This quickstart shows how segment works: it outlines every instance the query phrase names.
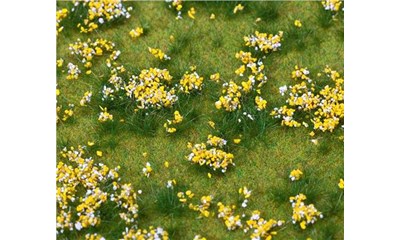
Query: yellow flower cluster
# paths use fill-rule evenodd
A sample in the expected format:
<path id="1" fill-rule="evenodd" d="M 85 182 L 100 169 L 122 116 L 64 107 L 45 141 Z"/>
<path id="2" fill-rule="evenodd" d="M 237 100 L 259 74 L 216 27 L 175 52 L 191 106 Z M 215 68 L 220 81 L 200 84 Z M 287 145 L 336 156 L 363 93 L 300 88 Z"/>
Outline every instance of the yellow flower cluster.
<path id="1" fill-rule="evenodd" d="M 206 238 L 201 236 L 202 235 L 194 235 L 196 236 L 192 239 L 195 240 L 208 240 Z"/>
<path id="2" fill-rule="evenodd" d="M 182 2 L 183 4 L 183 0 L 165 0 L 165 2 L 170 3 L 172 3 L 168 6 L 171 8 L 175 8 L 177 12 L 178 11 L 176 19 L 179 20 L 177 19 L 182 19 L 181 12 L 182 6 L 183 8 Z"/>
<path id="3" fill-rule="evenodd" d="M 210 167 L 215 171 L 220 168 L 222 173 L 225 173 L 229 165 L 235 165 L 233 161 L 234 155 L 230 153 L 225 152 L 223 149 L 227 142 L 226 140 L 215 136 L 209 135 L 207 143 L 202 143 L 193 145 L 190 143 L 188 143 L 188 148 L 191 149 L 191 153 L 186 157 L 190 162 L 201 165 L 206 165 Z"/>
<path id="4" fill-rule="evenodd" d="M 58 33 L 62 31 L 64 27 L 62 26 L 61 25 L 61 21 L 67 17 L 68 15 L 68 11 L 69 13 L 68 9 L 64 8 L 63 9 L 56 11 L 56 34 L 58 37 Z"/>
<path id="5" fill-rule="evenodd" d="M 113 121 L 113 115 L 108 112 L 107 109 L 108 108 L 102 108 L 100 105 L 100 109 L 102 110 L 99 115 L 98 120 L 98 121 L 104 123 L 102 122 Z"/>
<path id="6" fill-rule="evenodd" d="M 160 109 L 164 107 L 170 107 L 179 99 L 175 94 L 175 88 L 169 88 L 168 86 L 171 82 L 172 78 L 167 69 L 150 68 L 142 70 L 139 76 L 132 76 L 129 81 L 125 88 L 127 96 L 135 100 L 137 109 Z"/>
<path id="7" fill-rule="evenodd" d="M 188 12 L 188 16 L 193 19 L 195 19 L 195 16 L 196 12 L 194 7 L 191 7 L 189 11 Z"/>
<path id="8" fill-rule="evenodd" d="M 121 184 L 118 172 L 120 168 L 118 167 L 111 169 L 106 165 L 101 163 L 96 163 L 92 157 L 85 157 L 86 146 L 78 146 L 78 148 L 71 147 L 69 150 L 65 148 L 60 152 L 61 160 L 57 163 L 56 180 L 57 186 L 56 193 L 57 213 L 56 222 L 57 234 L 65 233 L 63 231 L 73 231 L 74 227 L 78 232 L 82 229 L 97 226 L 101 223 L 101 207 L 107 202 L 114 202 L 120 210 L 120 216 L 127 224 L 133 223 L 135 218 L 137 218 L 138 206 L 136 203 L 136 193 L 129 184 Z M 101 239 L 100 235 L 88 235 L 88 239 Z M 108 188 L 112 185 L 112 189 Z"/>
<path id="9" fill-rule="evenodd" d="M 110 22 L 116 19 L 124 17 L 125 18 L 130 18 L 130 13 L 128 12 L 132 10 L 131 6 L 126 9 L 121 0 L 86 0 L 84 1 L 74 1 L 74 8 L 70 11 L 74 12 L 77 8 L 82 7 L 88 13 L 85 13 L 86 18 L 82 22 L 77 25 L 81 32 L 85 33 L 89 33 L 98 28 L 99 27 L 98 23 L 103 24 L 107 22 Z"/>
<path id="10" fill-rule="evenodd" d="M 69 62 L 71 63 L 68 63 L 67 68 L 68 66 L 68 74 L 66 78 L 68 80 L 77 80 L 81 71 L 78 67 L 78 66 L 73 64 L 73 63 Z"/>
<path id="11" fill-rule="evenodd" d="M 73 116 L 74 112 L 74 104 L 68 104 L 68 108 L 63 111 L 63 112 L 60 110 L 62 110 L 62 105 L 56 107 L 56 114 L 57 112 L 56 119 L 56 123 L 59 123 L 60 121 L 60 119 L 65 122 L 66 121 L 71 117 Z M 62 116 L 60 116 L 61 114 L 62 113 Z"/>
<path id="12" fill-rule="evenodd" d="M 289 177 L 291 181 L 295 181 L 300 179 L 303 174 L 303 172 L 301 170 L 297 169 L 293 170 L 290 173 Z"/>
<path id="13" fill-rule="evenodd" d="M 242 208 L 246 208 L 247 206 L 248 200 L 249 202 L 248 198 L 250 198 L 251 194 L 251 190 L 248 190 L 246 186 L 242 187 L 244 188 L 239 188 L 238 193 L 242 196 L 243 194 L 244 200 L 241 205 Z"/>
<path id="14" fill-rule="evenodd" d="M 105 240 L 105 238 L 100 235 L 96 233 L 90 233 L 85 235 L 85 240 Z"/>
<path id="15" fill-rule="evenodd" d="M 244 228 L 244 232 L 248 232 L 250 229 L 254 229 L 250 237 L 253 240 L 260 239 L 271 240 L 273 236 L 277 235 L 276 228 L 282 226 L 285 222 L 280 220 L 279 221 L 272 219 L 268 220 L 268 221 L 260 217 L 260 211 L 256 210 L 252 212 L 252 214 L 250 218 L 246 223 L 247 226 Z"/>
<path id="16" fill-rule="evenodd" d="M 160 49 L 159 49 L 148 47 L 149 52 L 155 57 L 161 60 L 170 60 L 171 58 L 167 55 Z"/>
<path id="17" fill-rule="evenodd" d="M 281 41 L 283 36 L 283 32 L 279 30 L 279 33 L 275 35 L 266 33 L 260 33 L 257 31 L 255 31 L 255 34 L 249 35 L 244 37 L 245 45 L 247 46 L 254 47 L 255 51 L 260 51 L 266 53 L 272 52 L 273 51 L 277 51 L 281 46 Z"/>
<path id="18" fill-rule="evenodd" d="M 84 66 L 87 70 L 86 73 L 89 74 L 91 73 L 92 61 L 95 56 L 101 56 L 105 53 L 109 53 L 109 57 L 106 60 L 108 67 L 111 67 L 111 61 L 115 61 L 121 53 L 119 50 L 114 50 L 115 44 L 112 42 L 102 38 L 92 41 L 89 37 L 85 42 L 78 38 L 77 41 L 69 45 L 70 54 L 77 56 L 80 61 Z"/>
<path id="19" fill-rule="evenodd" d="M 344 180 L 342 179 L 341 178 L 338 184 L 338 185 L 340 189 L 344 189 Z"/>
<path id="20" fill-rule="evenodd" d="M 244 8 L 244 6 L 240 4 L 236 5 L 233 11 L 234 15 L 235 14 L 239 11 L 242 11 Z"/>
<path id="21" fill-rule="evenodd" d="M 142 35 L 143 33 L 143 28 L 139 27 L 135 28 L 137 29 L 132 29 L 129 33 L 130 36 L 134 39 L 135 39 Z"/>
<path id="22" fill-rule="evenodd" d="M 194 197 L 194 193 L 191 192 L 193 191 L 188 190 L 184 192 L 179 192 L 178 191 L 177 196 L 180 202 L 184 204 L 187 203 L 188 198 L 191 199 Z"/>
<path id="23" fill-rule="evenodd" d="M 203 86 L 203 77 L 200 77 L 196 71 L 196 67 L 191 67 L 192 72 L 191 73 L 187 72 L 184 74 L 180 81 L 179 88 L 179 90 L 185 93 L 185 94 L 189 94 L 194 91 L 201 91 Z"/>
<path id="24" fill-rule="evenodd" d="M 267 102 L 268 101 L 264 100 L 261 96 L 256 96 L 255 98 L 255 102 L 257 107 L 256 107 L 258 111 L 264 110 L 266 108 Z"/>
<path id="25" fill-rule="evenodd" d="M 313 204 L 305 205 L 304 200 L 306 200 L 306 196 L 305 195 L 300 193 L 294 197 L 290 197 L 290 201 L 292 205 L 293 210 L 292 221 L 295 225 L 297 221 L 300 225 L 301 229 L 306 229 L 307 224 L 308 225 L 313 224 L 317 221 L 318 217 L 323 219 L 323 217 L 322 213 L 317 210 L 314 206 Z"/>
<path id="26" fill-rule="evenodd" d="M 146 176 L 148 178 L 152 172 L 153 170 L 150 163 L 148 161 L 145 166 L 142 170 L 142 171 L 145 177 Z"/>
<path id="27" fill-rule="evenodd" d="M 246 94 L 248 94 L 253 90 L 257 95 L 254 99 L 255 107 L 257 111 L 261 111 L 265 109 L 268 102 L 260 96 L 261 90 L 262 85 L 266 83 L 267 77 L 264 72 L 264 65 L 261 59 L 262 58 L 258 59 L 252 56 L 251 52 L 240 51 L 236 53 L 235 57 L 241 61 L 242 65 L 236 70 L 235 69 L 235 74 L 241 76 L 239 77 L 244 77 L 247 72 L 247 69 L 249 69 L 248 74 L 246 77 L 247 81 L 242 81 L 240 86 L 235 83 L 236 82 L 231 81 L 222 85 L 223 87 L 222 93 L 227 95 L 220 96 L 219 100 L 215 103 L 216 108 L 221 110 L 222 106 L 226 111 L 231 112 L 242 108 L 241 101 L 241 97 Z M 218 76 L 211 76 L 211 79 L 218 77 L 219 81 L 219 73 Z M 253 116 L 245 114 L 251 119 L 253 120 Z M 246 45 L 248 45 L 247 39 L 245 36 Z"/>
<path id="28" fill-rule="evenodd" d="M 215 105 L 217 109 L 221 109 L 223 107 L 226 111 L 231 112 L 241 108 L 241 106 L 240 99 L 242 95 L 241 91 L 242 87 L 237 85 L 235 82 L 231 81 L 229 83 L 225 83 L 222 85 L 223 87 L 222 93 L 227 95 L 222 96 L 221 95 L 219 99 L 215 104 Z"/>
<path id="29" fill-rule="evenodd" d="M 166 130 L 168 133 L 172 133 L 176 132 L 176 128 L 170 126 L 174 126 L 182 122 L 183 121 L 183 117 L 184 116 L 180 115 L 179 111 L 175 111 L 174 114 L 174 119 L 172 120 L 168 120 L 167 118 L 167 122 L 163 125 Z"/>
<path id="30" fill-rule="evenodd" d="M 164 228 L 159 227 L 155 228 L 151 225 L 148 230 L 146 229 L 134 229 L 136 228 L 126 229 L 123 233 L 123 239 L 120 240 L 130 240 L 134 239 L 143 240 L 167 240 L 169 239 L 168 232 L 163 229 Z"/>
<path id="31" fill-rule="evenodd" d="M 242 227 L 241 219 L 240 215 L 234 215 L 234 211 L 236 208 L 235 204 L 230 206 L 228 205 L 225 206 L 222 202 L 218 202 L 217 204 L 218 208 L 218 218 L 222 218 L 223 221 L 228 230 L 234 230 Z"/>
<path id="32" fill-rule="evenodd" d="M 80 105 L 82 106 L 86 106 L 87 103 L 90 103 L 92 95 L 92 92 L 90 91 L 86 91 L 84 94 L 84 95 L 80 101 Z"/>
<path id="33" fill-rule="evenodd" d="M 199 218 L 203 217 L 208 217 L 210 216 L 210 212 L 209 209 L 211 205 L 211 201 L 213 200 L 213 196 L 211 195 L 205 195 L 207 196 L 202 196 L 200 202 L 201 200 L 201 203 L 197 205 L 193 205 L 191 202 L 189 205 L 189 209 L 193 210 L 194 211 L 200 212 Z"/>
<path id="34" fill-rule="evenodd" d="M 295 26 L 299 28 L 303 27 L 302 26 L 302 24 L 300 20 L 295 20 L 294 23 Z"/>
<path id="35" fill-rule="evenodd" d="M 286 102 L 289 106 L 284 106 L 279 108 L 275 108 L 271 113 L 273 117 L 282 119 L 282 126 L 299 127 L 302 125 L 293 118 L 296 111 L 300 112 L 304 112 L 313 117 L 310 120 L 313 125 L 313 130 L 319 130 L 323 132 L 327 131 L 331 132 L 344 120 L 344 80 L 337 71 L 333 70 L 327 66 L 324 71 L 329 80 L 333 82 L 334 86 L 327 85 L 318 92 L 316 89 L 317 82 L 313 80 L 309 77 L 309 71 L 305 68 L 301 68 L 295 65 L 295 69 L 292 73 L 292 79 L 301 83 L 299 83 L 289 87 L 289 96 Z M 280 88 L 281 94 L 285 95 L 287 88 L 286 86 Z M 306 128 L 309 123 L 304 122 L 303 124 Z M 313 136 L 315 133 L 311 131 L 310 135 Z"/>
<path id="36" fill-rule="evenodd" d="M 340 5 L 341 7 L 342 1 L 340 0 L 324 0 L 321 2 L 325 10 L 334 12 L 335 13 L 339 11 L 340 9 Z"/>
<path id="37" fill-rule="evenodd" d="M 218 83 L 220 79 L 220 74 L 218 73 L 214 73 L 216 74 L 212 74 L 210 77 L 210 80 Z"/>

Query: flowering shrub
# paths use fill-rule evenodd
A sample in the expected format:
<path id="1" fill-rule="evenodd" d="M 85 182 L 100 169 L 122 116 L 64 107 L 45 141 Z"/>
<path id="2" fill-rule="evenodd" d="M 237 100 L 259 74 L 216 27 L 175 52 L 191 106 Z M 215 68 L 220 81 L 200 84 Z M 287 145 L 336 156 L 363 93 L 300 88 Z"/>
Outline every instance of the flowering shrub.
<path id="1" fill-rule="evenodd" d="M 187 72 L 185 72 L 184 76 L 181 78 L 179 86 L 179 90 L 185 93 L 186 94 L 188 94 L 194 91 L 201 91 L 203 86 L 203 77 L 200 77 L 196 71 L 196 67 L 191 67 L 191 73 Z"/>
<path id="2" fill-rule="evenodd" d="M 252 214 L 250 218 L 246 223 L 246 227 L 244 228 L 244 232 L 248 232 L 249 230 L 253 230 L 253 231 L 250 237 L 253 240 L 266 239 L 270 239 L 278 233 L 274 230 L 278 227 L 282 226 L 285 222 L 280 220 L 279 221 L 272 219 L 268 220 L 268 221 L 260 217 L 260 211 L 256 210 L 251 213 Z"/>
<path id="3" fill-rule="evenodd" d="M 229 165 L 235 165 L 233 162 L 234 155 L 230 153 L 225 152 L 223 149 L 227 142 L 226 140 L 215 136 L 209 135 L 207 143 L 202 143 L 193 145 L 190 143 L 188 144 L 188 148 L 191 149 L 191 153 L 185 157 L 191 162 L 197 164 L 201 166 L 205 164 L 210 167 L 215 171 L 221 169 L 221 173 L 225 173 Z"/>
<path id="4" fill-rule="evenodd" d="M 317 92 L 317 82 L 313 80 L 309 77 L 310 72 L 305 68 L 300 68 L 295 65 L 295 69 L 292 73 L 292 79 L 298 83 L 289 87 L 290 90 L 288 94 L 286 86 L 280 88 L 281 94 L 284 95 L 288 95 L 286 102 L 288 104 L 279 108 L 275 108 L 270 114 L 276 118 L 283 120 L 281 122 L 282 126 L 297 127 L 301 126 L 300 121 L 303 121 L 303 125 L 307 127 L 313 123 L 313 130 L 318 130 L 324 132 L 328 131 L 331 132 L 344 120 L 344 80 L 337 71 L 333 70 L 327 66 L 324 71 L 329 81 L 333 82 L 333 86 L 327 85 Z M 310 123 L 305 122 L 307 118 L 302 118 L 300 112 L 303 112 L 310 116 Z M 311 132 L 309 135 L 314 136 L 315 132 Z M 298 117 L 296 117 L 296 112 L 299 112 Z"/>
<path id="5" fill-rule="evenodd" d="M 283 32 L 279 30 L 279 33 L 275 35 L 266 33 L 261 33 L 257 31 L 256 30 L 254 35 L 252 34 L 244 37 L 245 45 L 248 46 L 252 47 L 257 51 L 262 51 L 260 52 L 268 53 L 273 51 L 277 51 L 281 46 L 281 41 L 283 36 Z"/>
<path id="6" fill-rule="evenodd" d="M 125 85 L 126 94 L 136 102 L 136 109 L 160 109 L 164 107 L 171 107 L 179 98 L 175 95 L 175 91 L 174 87 L 170 88 L 167 86 L 171 83 L 172 77 L 166 69 L 161 70 L 156 68 L 151 68 L 142 70 L 139 76 L 132 76 L 126 86 Z"/>
<path id="7" fill-rule="evenodd" d="M 303 174 L 303 172 L 301 170 L 297 169 L 293 170 L 290 173 L 289 177 L 291 181 L 295 181 L 300 179 Z"/>
<path id="8" fill-rule="evenodd" d="M 101 163 L 96 163 L 92 157 L 85 157 L 87 146 L 78 146 L 78 148 L 71 147 L 70 149 L 64 148 L 60 153 L 62 161 L 58 161 L 56 175 L 57 188 L 56 195 L 57 211 L 56 226 L 58 235 L 66 231 L 79 231 L 85 228 L 98 226 L 101 222 L 101 206 L 108 202 L 114 202 L 119 210 L 121 219 L 127 224 L 132 224 L 138 216 L 138 206 L 136 203 L 136 194 L 130 184 L 121 184 L 118 172 L 119 167 L 112 169 L 106 165 Z M 97 236 L 90 236 L 95 238 Z"/>
<path id="9" fill-rule="evenodd" d="M 168 120 L 167 118 L 167 122 L 163 125 L 167 132 L 168 133 L 172 133 L 176 132 L 176 128 L 170 126 L 174 126 L 182 122 L 183 118 L 180 114 L 179 111 L 175 111 L 174 114 L 174 119 L 172 120 Z"/>
<path id="10" fill-rule="evenodd" d="M 151 225 L 148 230 L 146 229 L 133 229 L 135 228 L 126 229 L 123 233 L 123 240 L 139 239 L 142 240 L 167 240 L 169 239 L 167 231 L 160 227 L 155 228 Z"/>
<path id="11" fill-rule="evenodd" d="M 334 13 L 337 13 L 340 9 L 340 5 L 341 7 L 342 1 L 340 0 L 325 0 L 321 1 L 321 2 L 323 6 L 326 11 L 330 11 Z"/>
<path id="12" fill-rule="evenodd" d="M 222 202 L 218 202 L 217 207 L 218 205 L 218 213 L 217 217 L 222 219 L 224 222 L 224 223 L 228 230 L 234 230 L 240 228 L 242 228 L 241 218 L 240 215 L 234 215 L 234 211 L 236 208 L 236 206 L 234 205 L 228 206 L 230 205 L 225 206 Z"/>
<path id="13" fill-rule="evenodd" d="M 115 44 L 112 42 L 102 38 L 92 41 L 89 37 L 85 42 L 78 38 L 77 41 L 69 45 L 70 54 L 71 54 L 77 57 L 87 70 L 87 74 L 91 73 L 90 69 L 92 66 L 92 61 L 95 56 L 101 56 L 106 53 L 110 54 L 107 60 L 107 66 L 111 68 L 111 62 L 117 59 L 121 52 L 118 50 L 114 50 Z"/>
<path id="14" fill-rule="evenodd" d="M 170 60 L 171 58 L 167 55 L 160 49 L 159 49 L 148 47 L 149 52 L 155 57 L 161 60 Z"/>
<path id="15" fill-rule="evenodd" d="M 70 11 L 73 12 L 79 8 L 82 9 L 85 13 L 86 18 L 80 23 L 77 26 L 82 33 L 89 33 L 93 31 L 99 27 L 98 23 L 102 25 L 102 24 L 113 21 L 120 18 L 130 18 L 130 13 L 128 12 L 132 10 L 132 7 L 125 8 L 121 0 L 87 0 L 83 1 L 74 1 L 74 8 Z"/>
<path id="16" fill-rule="evenodd" d="M 294 197 L 290 197 L 290 201 L 292 205 L 293 211 L 292 220 L 293 224 L 299 223 L 301 228 L 302 229 L 306 229 L 307 224 L 308 225 L 313 224 L 317 221 L 318 218 L 323 218 L 323 217 L 322 213 L 317 210 L 314 206 L 313 204 L 305 205 L 304 200 L 306 200 L 306 196 L 305 195 L 300 193 Z"/>

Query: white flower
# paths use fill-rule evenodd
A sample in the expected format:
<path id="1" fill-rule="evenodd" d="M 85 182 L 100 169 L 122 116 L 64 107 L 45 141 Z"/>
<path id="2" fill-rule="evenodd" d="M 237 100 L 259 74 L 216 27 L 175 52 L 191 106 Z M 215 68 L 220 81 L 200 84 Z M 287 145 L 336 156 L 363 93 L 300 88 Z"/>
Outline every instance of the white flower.
<path id="1" fill-rule="evenodd" d="M 103 24 L 104 23 L 104 19 L 103 18 L 99 18 L 98 20 L 100 24 Z"/>
<path id="2" fill-rule="evenodd" d="M 82 228 L 82 226 L 80 222 L 76 222 L 75 225 L 75 227 L 79 232 Z"/>
<path id="3" fill-rule="evenodd" d="M 284 95 L 284 94 L 287 90 L 287 86 L 285 85 L 281 87 L 279 87 L 279 91 L 282 96 Z"/>

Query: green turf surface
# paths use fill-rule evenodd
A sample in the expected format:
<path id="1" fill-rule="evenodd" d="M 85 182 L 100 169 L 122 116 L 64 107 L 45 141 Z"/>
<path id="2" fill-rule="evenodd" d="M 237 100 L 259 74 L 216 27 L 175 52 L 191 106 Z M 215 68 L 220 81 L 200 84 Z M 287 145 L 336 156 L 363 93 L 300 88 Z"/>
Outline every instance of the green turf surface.
<path id="1" fill-rule="evenodd" d="M 273 239 L 343 239 L 343 198 L 337 184 L 344 174 L 343 163 L 344 159 L 343 142 L 338 138 L 344 134 L 342 130 L 321 134 L 318 145 L 311 144 L 308 130 L 281 127 L 279 122 L 267 115 L 270 111 L 284 103 L 284 98 L 280 96 L 278 88 L 291 82 L 290 75 L 295 65 L 307 67 L 314 73 L 321 72 L 327 64 L 342 73 L 344 63 L 343 18 L 328 22 L 321 12 L 321 2 L 245 2 L 243 11 L 233 15 L 234 2 L 184 2 L 183 20 L 175 20 L 176 13 L 163 2 L 126 2 L 133 7 L 131 18 L 100 29 L 90 34 L 81 33 L 70 24 L 57 36 L 57 58 L 62 57 L 65 61 L 63 68 L 57 70 L 57 83 L 61 93 L 58 102 L 62 104 L 72 103 L 78 104 L 85 91 L 92 90 L 94 97 L 87 108 L 77 106 L 72 120 L 57 124 L 57 146 L 59 151 L 65 146 L 75 146 L 95 141 L 94 149 L 103 150 L 101 161 L 112 167 L 121 166 L 120 174 L 123 182 L 129 182 L 143 191 L 139 203 L 139 227 L 161 226 L 168 231 L 171 239 L 192 239 L 197 233 L 212 240 L 227 239 L 248 239 L 249 234 L 244 234 L 242 230 L 228 231 L 221 220 L 216 217 L 197 219 L 198 213 L 182 207 L 175 199 L 177 193 L 165 188 L 167 180 L 176 179 L 179 188 L 192 190 L 198 197 L 210 194 L 215 195 L 215 203 L 212 209 L 216 212 L 216 202 L 221 201 L 225 204 L 238 204 L 238 188 L 246 186 L 253 191 L 246 212 L 249 217 L 251 210 L 259 209 L 264 217 L 284 220 L 288 222 Z M 162 110 L 145 117 L 136 117 L 132 110 L 116 106 L 110 108 L 115 124 L 105 127 L 98 123 L 99 105 L 105 106 L 100 99 L 101 87 L 107 79 L 108 69 L 105 65 L 105 56 L 94 60 L 91 76 L 83 74 L 75 81 L 66 80 L 66 64 L 70 62 L 77 63 L 77 59 L 69 54 L 68 44 L 75 42 L 77 38 L 84 40 L 88 39 L 104 38 L 115 43 L 115 48 L 122 51 L 119 60 L 131 74 L 150 67 L 167 68 L 176 82 L 191 65 L 197 66 L 197 71 L 205 80 L 204 90 L 199 94 L 180 98 L 174 109 L 178 109 L 185 118 L 184 123 L 175 134 L 167 135 L 162 125 L 167 118 L 171 118 L 173 110 Z M 209 81 L 210 74 L 220 72 L 222 80 L 238 79 L 234 72 L 240 65 L 234 54 L 244 48 L 243 37 L 256 31 L 272 33 L 284 32 L 281 51 L 269 54 L 264 62 L 268 81 L 263 87 L 263 97 L 268 101 L 267 114 L 256 120 L 256 123 L 244 128 L 235 126 L 226 114 L 214 107 L 221 90 L 220 84 Z M 218 174 L 199 166 L 190 164 L 184 157 L 190 153 L 186 146 L 187 142 L 197 143 L 206 141 L 208 133 L 219 134 L 206 123 L 212 119 L 222 135 L 231 140 L 242 135 L 240 144 L 229 149 L 235 156 L 235 167 L 231 168 L 224 174 Z M 308 203 L 313 203 L 325 217 L 305 230 L 290 223 L 292 211 L 288 198 L 301 192 L 308 196 Z M 97 231 L 107 239 L 119 239 L 124 228 L 106 220 Z M 148 52 L 147 47 L 160 48 L 172 58 L 168 63 L 161 63 Z M 304 179 L 296 183 L 291 183 L 287 175 L 295 168 L 300 168 L 304 173 Z M 134 41 L 129 35 L 129 31 L 139 26 L 145 27 L 145 34 Z M 151 162 L 155 173 L 146 179 L 141 172 L 146 162 Z M 196 20 L 190 19 L 186 13 L 191 6 L 196 8 Z M 304 26 L 297 30 L 293 23 L 295 19 L 300 19 Z M 57 2 L 58 8 L 66 6 L 66 2 Z M 215 20 L 208 19 L 212 12 L 217 16 Z M 164 161 L 169 161 L 170 165 L 168 169 L 163 166 Z M 73 235 L 69 238 L 82 238 L 82 235 Z M 143 151 L 149 154 L 145 159 L 142 155 Z M 174 42 L 170 42 L 170 35 L 174 35 Z M 212 173 L 212 178 L 207 177 L 208 172 Z M 257 18 L 263 19 L 256 23 Z"/>

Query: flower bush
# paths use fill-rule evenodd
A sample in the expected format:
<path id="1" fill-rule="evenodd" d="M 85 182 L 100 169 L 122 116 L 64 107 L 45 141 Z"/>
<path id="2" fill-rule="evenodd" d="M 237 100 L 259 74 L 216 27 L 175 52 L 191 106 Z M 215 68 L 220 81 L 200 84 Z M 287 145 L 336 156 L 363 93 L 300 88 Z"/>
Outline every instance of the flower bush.
<path id="1" fill-rule="evenodd" d="M 217 217 L 222 219 L 224 223 L 228 230 L 233 230 L 237 229 L 242 228 L 241 216 L 239 215 L 234 215 L 234 211 L 236 208 L 236 206 L 234 205 L 225 205 L 221 202 L 219 202 L 217 203 L 218 209 L 218 213 Z"/>
<path id="2" fill-rule="evenodd" d="M 322 89 L 318 91 L 318 82 L 313 80 L 309 76 L 310 72 L 305 68 L 301 68 L 295 65 L 295 69 L 292 73 L 292 78 L 297 84 L 288 87 L 290 88 L 287 94 L 287 87 L 281 87 L 282 91 L 281 90 L 282 95 L 288 95 L 286 102 L 288 104 L 278 108 L 274 108 L 271 114 L 274 118 L 282 119 L 281 123 L 283 126 L 296 127 L 302 127 L 301 121 L 305 127 L 313 124 L 313 130 L 334 132 L 332 131 L 343 122 L 344 116 L 344 80 L 338 72 L 332 69 L 327 66 L 324 71 L 325 75 L 332 84 L 330 85 L 325 85 Z M 301 113 L 305 113 L 311 117 L 307 120 Z M 314 136 L 315 132 L 311 132 L 310 135 Z M 308 123 L 304 121 L 309 121 Z"/>
<path id="3" fill-rule="evenodd" d="M 182 19 L 181 12 L 181 10 L 183 6 L 183 0 L 165 0 L 165 2 L 170 3 L 169 6 L 171 8 L 175 8 L 176 12 L 177 10 L 177 15 L 176 19 L 179 20 L 177 19 Z"/>
<path id="4" fill-rule="evenodd" d="M 275 35 L 266 33 L 261 33 L 257 31 L 255 31 L 255 33 L 244 37 L 245 45 L 253 48 L 257 51 L 261 51 L 262 52 L 267 53 L 275 51 L 278 51 L 281 46 L 281 41 L 283 36 L 283 32 L 279 30 L 279 33 Z"/>
<path id="5" fill-rule="evenodd" d="M 77 11 L 79 9 L 83 11 L 85 17 L 82 22 L 77 25 L 81 33 L 88 33 L 92 32 L 97 29 L 100 25 L 122 18 L 130 18 L 130 13 L 128 12 L 132 10 L 132 6 L 127 8 L 123 5 L 121 0 L 92 0 L 78 1 L 74 0 L 74 6 L 71 10 L 71 12 Z"/>
<path id="6" fill-rule="evenodd" d="M 299 223 L 300 227 L 304 230 L 304 228 L 305 230 L 307 225 L 314 224 L 317 220 L 319 218 L 323 218 L 323 217 L 322 213 L 317 210 L 314 206 L 313 204 L 305 205 L 304 200 L 306 200 L 306 196 L 305 195 L 301 193 L 293 197 L 290 197 L 290 201 L 292 205 L 293 212 L 292 219 L 293 224 Z"/>
<path id="7" fill-rule="evenodd" d="M 168 85 L 171 83 L 172 77 L 166 69 L 151 68 L 142 70 L 138 77 L 133 75 L 130 80 L 125 87 L 126 93 L 129 97 L 133 99 L 136 104 L 136 109 L 160 109 L 164 107 L 170 107 L 178 100 L 178 96 L 174 94 L 176 90 Z"/>
<path id="8" fill-rule="evenodd" d="M 200 77 L 196 71 L 196 67 L 191 67 L 191 72 L 185 72 L 185 73 L 181 79 L 179 85 L 179 90 L 184 93 L 187 94 L 189 94 L 195 91 L 201 91 L 203 86 L 203 77 Z"/>
<path id="9" fill-rule="evenodd" d="M 143 34 L 143 28 L 139 27 L 138 27 L 134 29 L 132 29 L 129 33 L 129 35 L 133 38 L 131 39 L 135 39 L 137 38 Z"/>
<path id="10" fill-rule="evenodd" d="M 123 233 L 123 239 L 120 240 L 129 240 L 133 239 L 148 240 L 167 240 L 169 239 L 168 232 L 163 229 L 164 228 L 159 227 L 155 228 L 151 225 L 148 230 L 146 229 L 133 229 L 135 228 L 126 229 Z"/>
<path id="11" fill-rule="evenodd" d="M 252 231 L 250 238 L 252 240 L 266 239 L 270 240 L 273 236 L 277 235 L 276 228 L 281 226 L 285 223 L 281 220 L 278 221 L 273 219 L 269 219 L 268 221 L 261 217 L 260 216 L 260 211 L 256 210 L 254 211 L 253 211 L 251 216 L 250 219 L 246 221 L 246 227 L 244 228 L 244 232 Z"/>
<path id="12" fill-rule="evenodd" d="M 118 209 L 121 219 L 127 224 L 133 224 L 138 216 L 138 206 L 136 203 L 136 193 L 130 184 L 121 184 L 118 172 L 120 168 L 117 167 L 113 169 L 102 163 L 98 163 L 91 157 L 86 157 L 87 146 L 78 146 L 77 148 L 71 147 L 70 149 L 64 148 L 60 153 L 61 160 L 57 164 L 56 178 L 57 186 L 56 192 L 57 214 L 56 223 L 57 234 L 61 234 L 67 231 L 79 231 L 86 228 L 98 226 L 101 222 L 101 207 L 107 202 L 113 202 Z"/>
<path id="13" fill-rule="evenodd" d="M 227 142 L 226 140 L 215 136 L 209 135 L 207 143 L 202 143 L 193 145 L 189 142 L 188 147 L 192 152 L 185 157 L 190 162 L 201 165 L 199 166 L 205 165 L 213 169 L 214 171 L 219 170 L 223 173 L 225 173 L 227 169 L 230 165 L 235 165 L 233 161 L 234 155 L 230 153 L 225 152 L 223 149 Z"/>

